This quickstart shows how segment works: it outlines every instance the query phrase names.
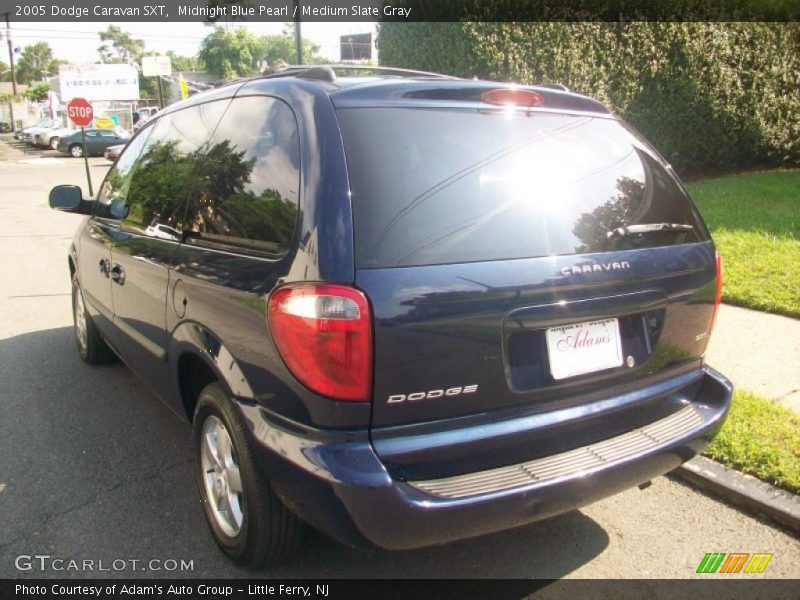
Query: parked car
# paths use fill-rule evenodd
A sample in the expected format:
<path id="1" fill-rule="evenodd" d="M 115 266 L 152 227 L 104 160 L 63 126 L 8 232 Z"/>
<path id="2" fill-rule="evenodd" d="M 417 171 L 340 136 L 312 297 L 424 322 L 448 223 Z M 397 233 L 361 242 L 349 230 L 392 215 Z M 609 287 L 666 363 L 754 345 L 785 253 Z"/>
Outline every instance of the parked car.
<path id="1" fill-rule="evenodd" d="M 108 160 L 112 162 L 116 160 L 122 151 L 126 144 L 117 144 L 119 145 L 110 146 L 105 149 L 104 153 L 104 157 Z"/>
<path id="2" fill-rule="evenodd" d="M 174 228 L 164 224 L 159 223 L 157 219 L 153 219 L 150 225 L 146 228 L 145 233 L 148 236 L 163 239 L 177 241 L 181 239 L 181 233 Z"/>
<path id="3" fill-rule="evenodd" d="M 12 131 L 13 129 L 10 123 L 4 122 L 0 122 L 0 133 L 8 133 Z"/>
<path id="4" fill-rule="evenodd" d="M 306 523 L 349 545 L 400 550 L 427 546 L 515 527 L 587 504 L 668 472 L 698 453 L 723 424 L 731 401 L 732 384 L 703 360 L 720 301 L 722 264 L 703 220 L 675 174 L 648 142 L 595 99 L 549 88 L 460 79 L 393 69 L 371 69 L 373 79 L 337 77 L 332 67 L 309 67 L 228 85 L 172 105 L 150 120 L 126 146 L 93 201 L 82 199 L 76 186 L 57 186 L 50 194 L 51 207 L 85 215 L 68 254 L 77 349 L 84 362 L 95 365 L 120 356 L 193 430 L 198 490 L 205 517 L 218 545 L 233 560 L 251 566 L 285 557 L 298 547 Z M 161 224 L 177 235 L 158 235 Z"/>
<path id="5" fill-rule="evenodd" d="M 32 141 L 32 135 L 41 130 L 49 129 L 60 125 L 57 120 L 49 119 L 44 119 L 33 125 L 23 128 L 15 132 L 15 138 L 22 141 Z"/>
<path id="6" fill-rule="evenodd" d="M 35 146 L 48 148 L 56 150 L 59 142 L 62 137 L 67 137 L 76 133 L 77 129 L 70 127 L 62 127 L 58 126 L 50 129 L 44 129 L 32 133 L 32 142 Z"/>
<path id="7" fill-rule="evenodd" d="M 159 112 L 160 108 L 153 106 L 139 107 L 133 114 L 133 120 L 135 125 L 142 125 L 148 120 L 152 117 Z"/>
<path id="8" fill-rule="evenodd" d="M 85 150 L 88 155 L 103 155 L 106 149 L 110 146 L 122 144 L 126 143 L 128 139 L 121 136 L 112 130 L 100 129 L 85 129 Z M 74 157 L 82 157 L 84 153 L 84 148 L 82 140 L 82 133 L 79 131 L 71 135 L 61 138 L 57 146 L 57 150 L 63 153 L 68 153 Z"/>

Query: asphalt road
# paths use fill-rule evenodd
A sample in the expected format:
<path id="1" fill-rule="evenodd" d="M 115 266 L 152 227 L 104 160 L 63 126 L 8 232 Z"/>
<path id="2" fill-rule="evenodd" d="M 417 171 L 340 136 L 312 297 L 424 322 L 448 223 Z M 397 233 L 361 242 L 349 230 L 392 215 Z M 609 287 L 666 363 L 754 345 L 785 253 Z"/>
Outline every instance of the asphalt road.
<path id="1" fill-rule="evenodd" d="M 66 251 L 80 218 L 47 209 L 47 191 L 57 183 L 85 184 L 83 162 L 48 152 L 23 155 L 7 145 L 8 135 L 0 137 L 0 413 L 0 578 L 42 576 L 174 576 L 233 577 L 254 575 L 233 567 L 218 551 L 206 529 L 193 478 L 189 430 L 122 365 L 93 368 L 80 362 L 73 344 Z M 774 552 L 774 557 L 762 577 L 800 577 L 800 546 L 797 537 L 664 476 L 644 491 L 635 489 L 571 513 L 517 530 L 435 548 L 401 553 L 352 551 L 317 533 L 310 534 L 304 551 L 290 564 L 271 567 L 255 575 L 267 577 L 355 577 L 616 578 L 691 577 L 706 552 Z M 103 561 L 107 569 L 115 559 L 142 561 L 119 572 L 21 571 L 14 566 L 19 555 L 49 555 L 54 558 Z M 142 570 L 142 564 L 152 560 L 192 561 L 193 570 L 181 572 Z M 91 159 L 96 189 L 109 164 L 102 159 Z"/>

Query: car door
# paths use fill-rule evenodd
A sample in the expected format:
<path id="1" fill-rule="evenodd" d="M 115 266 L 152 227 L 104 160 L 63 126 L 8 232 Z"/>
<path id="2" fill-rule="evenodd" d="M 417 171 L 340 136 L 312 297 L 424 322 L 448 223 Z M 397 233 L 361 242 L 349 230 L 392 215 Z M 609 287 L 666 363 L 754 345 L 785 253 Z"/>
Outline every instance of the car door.
<path id="1" fill-rule="evenodd" d="M 111 246 L 119 233 L 121 210 L 124 206 L 123 199 L 129 186 L 134 167 L 150 132 L 149 128 L 141 131 L 109 171 L 99 190 L 92 215 L 86 222 L 81 235 L 78 256 L 78 275 L 87 305 L 95 323 L 104 335 L 115 348 L 119 345 L 114 322 L 114 309 L 111 288 Z"/>
<path id="2" fill-rule="evenodd" d="M 94 323 L 112 345 L 116 347 L 116 337 L 113 322 L 113 306 L 111 294 L 111 285 L 108 273 L 110 266 L 112 236 L 115 226 L 113 221 L 97 216 L 93 216 L 87 220 L 82 230 L 79 245 L 77 273 L 86 305 Z"/>
<path id="3" fill-rule="evenodd" d="M 99 131 L 90 130 L 84 132 L 85 143 L 84 144 L 84 152 L 89 155 L 96 153 L 98 144 L 99 136 Z"/>
<path id="4" fill-rule="evenodd" d="M 115 312 L 115 323 L 120 335 L 122 350 L 130 367 L 141 375 L 146 374 L 146 381 L 158 395 L 164 398 L 170 397 L 171 384 L 166 362 L 166 352 L 168 341 L 165 318 L 166 303 L 172 258 L 181 240 L 186 197 L 201 176 L 192 162 L 208 140 L 227 103 L 223 101 L 187 108 L 163 117 L 147 126 L 153 129 L 133 175 L 126 199 L 125 214 L 111 250 L 112 294 Z"/>
<path id="5" fill-rule="evenodd" d="M 113 131 L 100 131 L 98 137 L 96 141 L 96 149 L 94 152 L 101 154 L 105 151 L 106 148 L 117 143 L 119 143 L 120 139 Z"/>

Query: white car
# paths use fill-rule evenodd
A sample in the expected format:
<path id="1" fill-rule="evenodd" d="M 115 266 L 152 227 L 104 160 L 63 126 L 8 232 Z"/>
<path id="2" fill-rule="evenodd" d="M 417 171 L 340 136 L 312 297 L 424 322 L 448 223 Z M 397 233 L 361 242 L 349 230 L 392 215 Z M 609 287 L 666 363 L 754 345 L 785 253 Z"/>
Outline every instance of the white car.
<path id="1" fill-rule="evenodd" d="M 178 241 L 182 238 L 180 232 L 173 228 L 167 225 L 158 223 L 157 220 L 153 220 L 150 225 L 146 228 L 145 233 L 148 235 L 156 238 L 174 241 Z"/>
<path id="2" fill-rule="evenodd" d="M 55 127 L 60 126 L 60 121 L 49 119 L 45 119 L 32 126 L 24 128 L 16 133 L 15 138 L 32 143 L 33 137 L 35 134 Z"/>
<path id="3" fill-rule="evenodd" d="M 31 141 L 35 146 L 43 147 L 47 147 L 54 150 L 57 149 L 58 143 L 61 138 L 74 134 L 77 130 L 75 128 L 65 127 L 56 127 L 49 129 L 44 129 L 33 134 Z"/>

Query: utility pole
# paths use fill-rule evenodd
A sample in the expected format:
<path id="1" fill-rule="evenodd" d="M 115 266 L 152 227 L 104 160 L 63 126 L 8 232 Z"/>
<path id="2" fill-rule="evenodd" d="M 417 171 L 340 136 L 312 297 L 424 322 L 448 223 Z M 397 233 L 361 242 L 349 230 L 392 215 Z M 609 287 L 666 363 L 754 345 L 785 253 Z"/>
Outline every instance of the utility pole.
<path id="1" fill-rule="evenodd" d="M 297 65 L 303 65 L 302 52 L 302 39 L 301 34 L 300 13 L 299 0 L 294 0 L 295 12 L 295 35 L 296 55 Z"/>
<path id="2" fill-rule="evenodd" d="M 9 104 L 12 130 L 15 130 L 15 123 L 13 105 L 17 95 L 17 88 L 15 68 L 14 64 L 13 47 L 10 30 L 9 12 L 4 13 L 6 25 L 6 35 L 8 44 L 9 58 L 12 86 L 12 98 Z"/>

